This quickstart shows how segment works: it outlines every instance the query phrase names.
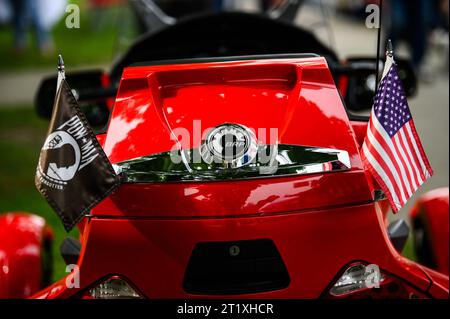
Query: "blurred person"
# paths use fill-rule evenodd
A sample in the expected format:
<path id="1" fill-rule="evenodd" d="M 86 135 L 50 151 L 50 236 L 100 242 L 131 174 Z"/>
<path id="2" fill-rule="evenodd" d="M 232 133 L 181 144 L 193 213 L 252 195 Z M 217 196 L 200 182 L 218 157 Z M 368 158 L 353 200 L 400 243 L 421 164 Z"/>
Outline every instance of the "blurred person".
<path id="1" fill-rule="evenodd" d="M 439 57 L 440 65 L 438 68 L 442 73 L 442 71 L 448 75 L 449 63 L 449 49 L 450 45 L 449 40 L 449 0 L 441 0 L 438 4 L 434 21 L 433 26 L 433 30 L 429 41 L 434 52 Z"/>
<path id="2" fill-rule="evenodd" d="M 281 5 L 282 5 L 285 0 L 261 0 L 261 7 L 263 12 L 267 12 L 270 9 L 275 8 Z"/>
<path id="3" fill-rule="evenodd" d="M 12 18 L 12 14 L 10 5 L 9 0 L 0 0 L 0 26 L 3 25 L 9 24 L 10 23 Z"/>
<path id="4" fill-rule="evenodd" d="M 234 9 L 235 7 L 235 1 L 233 0 L 213 0 L 213 3 L 212 8 L 213 12 L 228 11 L 230 11 Z"/>
<path id="5" fill-rule="evenodd" d="M 441 29 L 447 31 L 449 30 L 449 0 L 435 0 L 434 3 L 432 15 L 431 27 L 434 29 Z"/>
<path id="6" fill-rule="evenodd" d="M 30 12 L 30 6 L 33 0 L 9 0 L 9 4 L 11 8 L 12 14 L 12 20 L 14 31 L 14 46 L 16 53 L 22 53 L 26 48 L 26 39 L 27 33 L 26 35 L 27 28 Z"/>
<path id="7" fill-rule="evenodd" d="M 427 52 L 428 44 L 428 35 L 436 18 L 437 0 L 391 0 L 388 2 L 390 17 L 390 26 L 387 33 L 387 37 L 393 40 L 394 45 L 398 45 L 401 40 L 405 41 L 411 50 L 411 56 L 413 65 L 418 73 L 423 75 L 423 64 L 425 56 Z"/>
<path id="8" fill-rule="evenodd" d="M 22 53 L 27 47 L 27 32 L 30 25 L 32 26 L 35 32 L 38 47 L 41 53 L 46 56 L 53 53 L 53 42 L 51 34 L 51 29 L 54 25 L 64 13 L 67 0 L 10 0 L 10 5 L 12 9 L 14 34 L 14 46 L 17 53 Z"/>

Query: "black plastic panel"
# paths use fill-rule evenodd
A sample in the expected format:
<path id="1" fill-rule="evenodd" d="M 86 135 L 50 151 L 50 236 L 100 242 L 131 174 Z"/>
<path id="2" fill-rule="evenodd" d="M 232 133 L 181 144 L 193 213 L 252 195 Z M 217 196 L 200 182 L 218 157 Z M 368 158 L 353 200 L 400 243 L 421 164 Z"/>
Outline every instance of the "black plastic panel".
<path id="1" fill-rule="evenodd" d="M 186 271 L 183 287 L 187 293 L 196 294 L 213 294 L 217 295 L 254 293 L 277 290 L 287 288 L 290 282 L 289 275 L 281 257 L 273 241 L 267 239 L 246 241 L 198 243 L 194 249 Z"/>

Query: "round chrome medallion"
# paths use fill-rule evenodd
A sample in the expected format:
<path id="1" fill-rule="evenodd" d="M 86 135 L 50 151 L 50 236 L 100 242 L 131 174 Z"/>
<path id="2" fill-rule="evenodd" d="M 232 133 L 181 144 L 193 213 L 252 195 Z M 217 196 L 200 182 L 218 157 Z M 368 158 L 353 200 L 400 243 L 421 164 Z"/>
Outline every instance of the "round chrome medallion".
<path id="1" fill-rule="evenodd" d="M 204 161 L 210 163 L 224 164 L 224 168 L 237 168 L 249 164 L 255 157 L 257 153 L 257 143 L 255 135 L 251 130 L 244 126 L 236 124 L 231 124 L 227 123 L 216 127 L 207 135 L 206 139 L 203 143 L 201 149 L 201 154 Z"/>

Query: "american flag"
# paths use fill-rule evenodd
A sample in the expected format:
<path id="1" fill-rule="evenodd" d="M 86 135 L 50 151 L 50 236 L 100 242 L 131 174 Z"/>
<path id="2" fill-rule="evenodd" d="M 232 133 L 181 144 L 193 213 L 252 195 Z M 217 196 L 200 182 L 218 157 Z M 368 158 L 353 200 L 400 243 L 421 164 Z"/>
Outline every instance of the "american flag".
<path id="1" fill-rule="evenodd" d="M 418 188 L 431 176 L 433 172 L 419 139 L 399 76 L 398 72 L 392 58 L 388 56 L 383 76 L 379 86 L 371 113 L 367 131 L 362 150 L 362 158 L 365 164 L 388 198 L 394 212 L 398 212 Z"/>

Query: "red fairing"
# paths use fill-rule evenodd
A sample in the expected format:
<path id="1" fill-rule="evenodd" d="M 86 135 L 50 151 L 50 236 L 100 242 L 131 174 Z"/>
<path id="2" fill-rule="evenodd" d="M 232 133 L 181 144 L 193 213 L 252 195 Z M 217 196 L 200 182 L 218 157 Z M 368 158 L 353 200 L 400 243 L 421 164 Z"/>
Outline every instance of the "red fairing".
<path id="1" fill-rule="evenodd" d="M 359 148 L 363 148 L 362 147 L 367 131 L 367 122 L 352 121 L 351 123 Z"/>
<path id="2" fill-rule="evenodd" d="M 237 180 L 125 184 L 93 209 L 89 218 L 84 221 L 81 253 L 78 261 L 80 286 L 70 290 L 63 279 L 32 297 L 39 298 L 89 297 L 93 287 L 111 276 L 122 278 L 140 295 L 147 298 L 319 298 L 325 296 L 348 264 L 362 261 L 375 264 L 394 281 L 401 282 L 419 296 L 443 298 L 448 296 L 448 276 L 429 276 L 421 266 L 401 256 L 390 242 L 386 229 L 387 201 L 373 202 L 373 183 L 360 158 L 359 149 L 366 125 L 350 122 L 324 58 L 305 58 L 135 67 L 125 68 L 106 135 L 99 136 L 99 140 L 113 163 L 176 149 L 176 136 L 184 149 L 198 148 L 206 130 L 224 123 L 235 123 L 256 129 L 278 129 L 277 143 L 313 146 L 348 151 L 352 168 L 346 171 L 293 176 Z M 201 244 L 258 240 L 271 240 L 290 277 L 286 285 L 271 289 L 234 294 L 200 293 L 186 289 L 187 270 L 196 247 Z M 269 144 L 265 134 L 256 134 L 260 142 Z M 179 138 L 187 131 L 189 138 Z M 201 119 L 201 133 L 197 128 Z"/>
<path id="3" fill-rule="evenodd" d="M 133 185 L 125 185 L 92 212 L 97 215 L 120 216 L 160 216 L 167 217 L 245 215 L 286 212 L 301 209 L 344 205 L 350 203 L 363 203 L 373 199 L 358 151 L 359 145 L 324 58 L 309 58 L 211 63 L 184 65 L 137 67 L 128 68 L 124 72 L 106 138 L 101 137 L 107 154 L 113 163 L 138 157 L 172 150 L 177 146 L 172 132 L 183 130 L 189 133 L 190 139 L 180 139 L 183 149 L 198 148 L 204 135 L 196 133 L 196 126 L 200 126 L 203 134 L 208 129 L 224 123 L 238 123 L 254 129 L 265 129 L 268 135 L 273 127 L 279 132 L 276 142 L 283 144 L 304 145 L 345 150 L 350 156 L 352 169 L 346 173 L 285 178 L 240 181 L 230 186 L 230 182 Z M 257 139 L 268 144 L 269 137 L 260 134 Z"/>
<path id="4" fill-rule="evenodd" d="M 87 235 L 80 258 L 80 289 L 66 289 L 63 280 L 35 297 L 46 298 L 65 298 L 76 295 L 90 287 L 100 279 L 110 274 L 119 274 L 134 284 L 146 298 L 201 298 L 208 297 L 271 298 L 319 298 L 344 266 L 354 260 L 366 260 L 412 284 L 425 293 L 430 285 L 429 279 L 418 265 L 400 256 L 389 243 L 382 222 L 382 215 L 372 204 L 361 206 L 277 215 L 266 217 L 218 218 L 200 219 L 123 219 L 93 218 L 88 225 Z M 282 257 L 290 276 L 290 283 L 287 288 L 269 292 L 239 295 L 193 295 L 183 291 L 183 280 L 189 259 L 196 244 L 200 242 L 207 242 L 243 240 L 269 238 L 273 240 Z M 439 290 L 441 295 L 448 291 L 448 286 Z"/>
<path id="5" fill-rule="evenodd" d="M 42 246 L 44 239 L 52 236 L 51 232 L 45 225 L 45 221 L 40 217 L 25 213 L 7 213 L 0 216 L 0 264 L 3 268 L 0 268 L 0 299 L 5 298 L 25 298 L 42 288 L 42 263 L 41 258 Z"/>
<path id="6" fill-rule="evenodd" d="M 411 211 L 410 215 L 413 220 L 421 218 L 423 221 L 430 237 L 431 244 L 431 248 L 433 251 L 434 261 L 436 264 L 436 268 L 438 271 L 447 275 L 449 274 L 449 188 L 441 188 L 429 192 L 422 196 Z"/>
<path id="7" fill-rule="evenodd" d="M 180 141 L 184 149 L 197 148 L 201 142 L 202 135 L 193 136 L 195 121 L 201 120 L 201 132 L 224 123 L 238 123 L 254 129 L 266 129 L 267 135 L 270 128 L 276 128 L 278 132 L 278 143 L 285 144 L 317 146 L 346 150 L 350 155 L 353 168 L 363 170 L 352 128 L 325 60 L 321 57 L 308 59 L 290 59 L 188 64 L 184 65 L 137 67 L 125 68 L 105 141 L 105 151 L 113 163 L 146 155 L 169 151 L 176 147 L 175 140 L 171 132 L 181 128 L 191 133 L 191 139 Z M 267 136 L 257 136 L 263 143 L 269 140 Z"/>

